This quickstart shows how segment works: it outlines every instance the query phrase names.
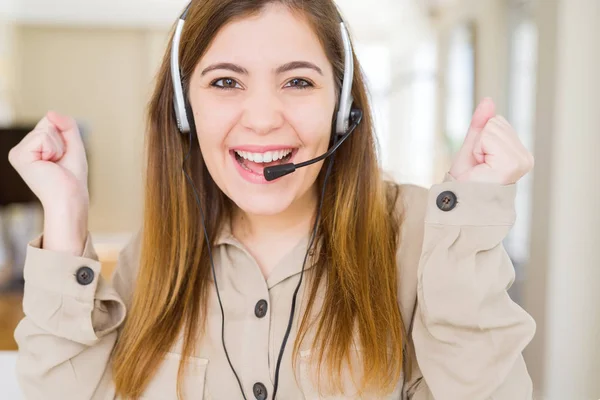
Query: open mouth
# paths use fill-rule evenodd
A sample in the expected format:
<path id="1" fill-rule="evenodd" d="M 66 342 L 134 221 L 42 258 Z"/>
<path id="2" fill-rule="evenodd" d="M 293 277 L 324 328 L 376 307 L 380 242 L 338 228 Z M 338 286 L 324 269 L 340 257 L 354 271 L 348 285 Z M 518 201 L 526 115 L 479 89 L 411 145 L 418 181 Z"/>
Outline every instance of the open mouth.
<path id="1" fill-rule="evenodd" d="M 231 152 L 243 170 L 259 175 L 263 175 L 264 168 L 271 166 L 279 165 L 289 163 L 296 153 L 298 149 L 292 148 L 284 149 L 259 153 L 237 150 L 231 150 Z"/>

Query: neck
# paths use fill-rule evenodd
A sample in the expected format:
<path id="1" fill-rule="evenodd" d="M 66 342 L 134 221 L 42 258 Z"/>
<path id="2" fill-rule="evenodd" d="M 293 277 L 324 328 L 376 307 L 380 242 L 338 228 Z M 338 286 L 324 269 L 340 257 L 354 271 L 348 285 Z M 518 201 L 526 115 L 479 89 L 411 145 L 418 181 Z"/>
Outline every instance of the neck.
<path id="1" fill-rule="evenodd" d="M 284 212 L 274 215 L 255 215 L 244 212 L 238 208 L 234 211 L 232 225 L 232 229 L 235 237 L 243 243 L 253 243 L 267 241 L 281 242 L 283 240 L 288 239 L 291 241 L 296 241 L 308 234 L 311 230 L 318 199 L 316 188 L 312 187 L 302 198 L 297 199 Z"/>

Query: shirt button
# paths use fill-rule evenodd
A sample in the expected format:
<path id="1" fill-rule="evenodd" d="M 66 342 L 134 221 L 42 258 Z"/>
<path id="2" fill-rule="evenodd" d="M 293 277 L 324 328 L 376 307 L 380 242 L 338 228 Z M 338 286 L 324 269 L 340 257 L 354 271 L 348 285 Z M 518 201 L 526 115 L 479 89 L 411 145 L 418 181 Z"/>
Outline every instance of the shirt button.
<path id="1" fill-rule="evenodd" d="M 255 308 L 255 313 L 256 317 L 261 318 L 262 318 L 266 315 L 268 307 L 268 304 L 266 300 L 262 299 L 256 303 Z"/>
<path id="2" fill-rule="evenodd" d="M 267 390 L 264 384 L 258 382 L 254 384 L 253 389 L 253 393 L 256 399 L 259 400 L 266 400 L 267 398 Z"/>
<path id="3" fill-rule="evenodd" d="M 88 285 L 93 282 L 95 274 L 93 270 L 87 266 L 83 266 L 78 269 L 76 273 L 76 278 L 77 282 L 81 285 Z"/>
<path id="4" fill-rule="evenodd" d="M 439 209 L 446 212 L 454 209 L 457 203 L 457 196 L 451 191 L 445 191 L 440 193 L 436 200 L 436 204 Z"/>

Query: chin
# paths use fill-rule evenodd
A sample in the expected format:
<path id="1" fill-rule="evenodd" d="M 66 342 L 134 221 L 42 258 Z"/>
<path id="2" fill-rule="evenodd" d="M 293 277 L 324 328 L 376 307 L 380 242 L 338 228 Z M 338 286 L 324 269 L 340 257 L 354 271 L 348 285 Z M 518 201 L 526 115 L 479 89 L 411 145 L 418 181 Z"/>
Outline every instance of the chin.
<path id="1" fill-rule="evenodd" d="M 261 216 L 270 216 L 282 213 L 290 207 L 294 200 L 294 195 L 288 191 L 283 192 L 275 191 L 264 192 L 252 191 L 255 193 L 250 193 L 238 189 L 232 193 L 228 194 L 228 196 L 244 213 Z"/>

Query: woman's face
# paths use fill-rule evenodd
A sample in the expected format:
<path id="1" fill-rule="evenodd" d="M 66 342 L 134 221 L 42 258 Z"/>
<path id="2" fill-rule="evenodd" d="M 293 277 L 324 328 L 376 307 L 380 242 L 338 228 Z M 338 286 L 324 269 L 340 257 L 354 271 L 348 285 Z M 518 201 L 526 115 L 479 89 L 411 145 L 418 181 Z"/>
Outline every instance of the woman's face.
<path id="1" fill-rule="evenodd" d="M 189 93 L 202 154 L 210 174 L 222 191 L 246 213 L 257 215 L 274 215 L 284 211 L 297 202 L 307 201 L 322 165 L 322 161 L 286 176 L 267 183 L 262 173 L 265 166 L 291 162 L 298 163 L 315 157 L 327 151 L 336 99 L 336 93 L 332 67 L 316 35 L 307 22 L 281 5 L 269 5 L 258 15 L 234 21 L 224 26 L 218 33 L 197 66 L 190 81 Z"/>

